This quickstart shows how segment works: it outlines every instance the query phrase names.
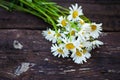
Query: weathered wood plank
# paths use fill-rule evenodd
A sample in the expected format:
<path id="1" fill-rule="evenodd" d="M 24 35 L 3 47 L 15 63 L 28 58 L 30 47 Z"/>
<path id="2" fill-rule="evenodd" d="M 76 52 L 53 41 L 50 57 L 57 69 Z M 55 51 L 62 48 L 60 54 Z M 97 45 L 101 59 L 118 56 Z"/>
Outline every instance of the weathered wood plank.
<path id="1" fill-rule="evenodd" d="M 45 40 L 41 33 L 43 32 L 39 30 L 21 30 L 13 29 L 11 30 L 0 30 L 0 50 L 3 51 L 14 51 L 15 49 L 13 47 L 13 41 L 16 40 L 17 40 L 25 47 L 21 50 L 24 51 L 40 51 L 45 52 L 43 51 L 49 51 L 49 47 L 52 45 L 46 40 Z M 109 32 L 105 33 L 102 35 L 106 37 L 102 37 L 102 41 L 106 42 L 105 43 L 105 44 L 110 45 L 111 45 L 110 50 L 115 49 L 112 47 L 116 46 L 120 46 L 120 40 L 119 38 L 120 32 Z M 43 46 L 46 45 L 48 46 Z M 112 44 L 111 42 L 112 40 Z M 116 38 L 113 38 L 114 37 Z M 47 50 L 46 49 L 47 47 Z"/>
<path id="2" fill-rule="evenodd" d="M 42 20 L 37 18 L 37 17 L 34 16 L 29 14 L 20 12 L 17 12 L 13 11 L 15 12 L 10 12 L 5 10 L 1 8 L 0 9 L 0 28 L 3 29 L 8 29 L 6 28 L 11 29 L 16 29 L 14 28 L 19 29 L 46 29 L 44 28 L 51 26 L 49 25 Z"/>
<path id="3" fill-rule="evenodd" d="M 0 30 L 0 77 L 1 79 L 12 80 L 37 80 L 51 79 L 54 80 L 62 80 L 60 79 L 67 80 L 92 80 L 119 80 L 120 78 L 120 59 L 119 61 L 120 55 L 120 42 L 119 35 L 120 37 L 120 32 L 108 32 L 104 33 L 102 37 L 100 38 L 105 44 L 105 45 L 98 49 L 92 51 L 92 58 L 88 60 L 88 62 L 82 65 L 78 65 L 74 63 L 70 60 L 72 59 L 64 59 L 55 57 L 51 54 L 50 49 L 51 43 L 45 40 L 43 36 L 41 35 L 41 31 L 37 30 Z M 36 64 L 34 66 L 30 68 L 25 72 L 18 76 L 15 75 L 15 71 L 22 62 L 23 64 L 23 62 Z M 15 50 L 13 47 L 13 40 L 18 40 L 24 46 L 22 50 Z"/>
<path id="4" fill-rule="evenodd" d="M 92 58 L 88 60 L 88 62 L 82 65 L 78 65 L 74 63 L 69 59 L 59 59 L 55 57 L 54 57 L 48 52 L 38 52 L 38 53 L 28 52 L 28 54 L 25 59 L 22 60 L 24 61 L 20 61 L 18 57 L 18 59 L 13 59 L 16 57 L 16 58 L 19 56 L 15 56 L 14 58 L 12 58 L 13 54 L 8 60 L 7 58 L 7 63 L 1 64 L 3 65 L 1 66 L 6 65 L 0 72 L 1 73 L 0 75 L 3 77 L 11 79 L 15 79 L 18 78 L 20 80 L 31 80 L 29 79 L 33 78 L 33 80 L 48 79 L 48 78 L 52 79 L 53 77 L 53 80 L 60 79 L 62 78 L 66 80 L 67 79 L 74 80 L 78 79 L 85 80 L 89 79 L 90 80 L 96 80 L 96 77 L 99 80 L 103 80 L 107 79 L 111 80 L 113 79 L 118 80 L 120 79 L 119 74 L 120 74 L 119 63 L 120 63 L 119 58 L 108 57 L 104 58 L 103 59 L 102 54 L 95 54 L 95 56 L 97 55 L 100 57 L 92 57 Z M 35 66 L 31 68 L 27 71 L 26 72 L 21 74 L 20 76 L 16 76 L 15 73 L 14 73 L 17 67 L 21 65 L 19 64 L 23 62 L 27 62 L 36 64 Z M 46 60 L 47 58 L 48 60 L 48 61 Z M 23 54 L 25 53 L 20 53 Z M 39 53 L 39 55 L 37 54 Z"/>
<path id="5" fill-rule="evenodd" d="M 14 29 L 10 30 L 0 30 L 0 38 L 1 36 L 0 41 L 0 50 L 7 51 L 7 50 L 10 51 L 8 50 L 12 51 L 10 50 L 14 51 L 15 49 L 13 47 L 13 42 L 14 40 L 18 40 L 24 47 L 22 51 L 49 51 L 49 49 L 47 48 L 46 50 L 46 46 L 42 46 L 45 45 L 47 45 L 47 47 L 51 47 L 49 46 L 51 45 L 47 40 L 46 41 L 42 35 L 40 30 L 33 30 L 35 31 L 31 30 L 19 30 Z"/>
<path id="6" fill-rule="evenodd" d="M 120 26 L 120 4 L 113 4 L 109 4 L 109 0 L 108 3 L 104 4 L 99 3 L 99 0 L 98 2 L 94 0 L 92 1 L 96 3 L 84 3 L 88 1 L 79 1 L 77 0 L 78 4 L 82 6 L 83 6 L 83 10 L 86 16 L 91 19 L 91 20 L 95 22 L 100 23 L 102 22 L 103 24 L 103 30 L 106 31 L 120 31 L 120 27 L 117 26 Z M 0 8 L 0 28 L 6 28 L 10 29 L 9 28 L 13 29 L 17 28 L 20 29 L 46 29 L 44 28 L 51 26 L 47 24 L 45 24 L 43 23 L 45 22 L 35 17 L 28 14 L 27 14 L 20 12 L 15 12 L 9 13 L 9 12 L 4 10 Z M 58 3 L 58 4 L 68 8 L 71 5 L 69 4 L 74 4 L 77 2 L 75 1 L 68 1 L 64 2 L 64 0 L 55 1 Z M 89 0 L 88 2 L 90 2 Z M 104 2 L 103 0 L 102 2 Z M 119 3 L 119 1 L 117 2 Z"/>
<path id="7" fill-rule="evenodd" d="M 96 3 L 109 4 L 120 4 L 120 1 L 118 0 L 106 0 L 108 1 L 102 0 L 53 0 L 51 1 L 60 2 L 69 3 L 69 2 L 73 3 L 77 2 L 75 3 L 92 3 L 96 4 Z"/>

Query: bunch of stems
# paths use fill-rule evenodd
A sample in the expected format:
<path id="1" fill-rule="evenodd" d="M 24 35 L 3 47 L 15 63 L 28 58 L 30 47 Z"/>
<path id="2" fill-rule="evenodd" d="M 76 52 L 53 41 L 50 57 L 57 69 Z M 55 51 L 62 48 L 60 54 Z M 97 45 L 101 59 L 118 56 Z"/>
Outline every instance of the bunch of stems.
<path id="1" fill-rule="evenodd" d="M 7 10 L 11 11 L 15 10 L 29 13 L 34 15 L 42 19 L 46 22 L 52 25 L 56 32 L 57 32 L 57 28 L 56 26 L 58 17 L 62 16 L 66 16 L 64 15 L 69 14 L 69 10 L 63 7 L 58 5 L 54 2 L 47 0 L 0 0 L 0 6 L 6 9 Z M 85 20 L 83 21 L 90 22 L 90 20 L 84 16 L 81 16 L 82 20 L 83 19 Z"/>

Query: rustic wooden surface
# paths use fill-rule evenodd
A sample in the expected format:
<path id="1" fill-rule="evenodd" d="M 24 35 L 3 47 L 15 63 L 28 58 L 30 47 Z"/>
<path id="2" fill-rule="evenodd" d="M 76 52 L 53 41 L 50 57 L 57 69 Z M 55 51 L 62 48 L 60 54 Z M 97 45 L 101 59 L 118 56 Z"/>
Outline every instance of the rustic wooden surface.
<path id="1" fill-rule="evenodd" d="M 0 80 L 120 80 L 120 1 L 118 0 L 105 0 L 107 1 L 99 0 L 52 0 L 65 7 L 71 6 L 69 5 L 71 4 L 78 3 L 83 6 L 84 14 L 88 17 L 93 21 L 98 22 L 103 22 L 103 35 L 99 39 L 105 43 L 105 45 L 98 49 L 93 50 L 91 59 L 88 60 L 88 62 L 81 65 L 76 64 L 71 61 L 71 59 L 64 59 L 55 57 L 51 54 L 50 49 L 51 43 L 44 39 L 44 38 L 41 34 L 42 30 L 47 29 L 45 28 L 50 27 L 50 25 L 41 20 L 36 17 L 26 13 L 18 12 L 15 11 L 11 13 L 1 8 L 0 9 Z M 15 71 L 20 67 L 22 63 L 26 63 L 30 64 L 28 70 L 20 74 L 21 75 L 16 75 Z M 13 42 L 14 40 L 18 40 L 24 46 L 22 50 L 18 50 L 13 48 Z"/>

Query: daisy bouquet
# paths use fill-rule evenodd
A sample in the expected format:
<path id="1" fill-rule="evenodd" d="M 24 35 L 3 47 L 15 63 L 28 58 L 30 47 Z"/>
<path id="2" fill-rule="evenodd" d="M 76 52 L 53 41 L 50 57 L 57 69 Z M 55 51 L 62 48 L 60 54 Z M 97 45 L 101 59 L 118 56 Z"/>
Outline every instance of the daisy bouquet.
<path id="1" fill-rule="evenodd" d="M 83 64 L 83 62 L 87 62 L 86 60 L 90 58 L 91 56 L 91 55 L 90 51 L 95 48 L 101 46 L 99 45 L 103 45 L 103 42 L 102 42 L 98 40 L 97 40 L 100 34 L 101 34 L 102 28 L 101 29 L 102 23 L 98 24 L 97 24 L 94 22 L 90 22 L 90 21 L 83 18 L 83 14 L 84 16 L 81 6 L 78 6 L 78 4 L 74 4 L 76 5 L 72 5 L 72 7 L 69 7 L 70 11 L 69 10 L 69 15 L 67 16 L 60 16 L 57 21 L 58 23 L 57 25 L 56 23 L 56 28 L 54 29 L 50 29 L 50 28 L 44 31 L 43 30 L 43 35 L 44 35 L 46 39 L 52 42 L 51 51 L 54 56 L 63 57 L 63 58 L 67 57 L 71 57 L 74 62 L 78 64 Z"/>
<path id="2" fill-rule="evenodd" d="M 73 5 L 67 9 L 63 7 L 58 5 L 54 2 L 52 2 L 45 0 L 8 0 L 0 0 L 0 6 L 10 11 L 15 10 L 26 12 L 34 15 L 38 17 L 48 23 L 52 25 L 54 27 L 51 29 L 49 28 L 42 33 L 45 38 L 50 41 L 52 42 L 51 51 L 54 56 L 61 57 L 65 58 L 66 57 L 72 58 L 73 61 L 78 64 L 83 64 L 83 63 L 88 61 L 85 61 L 91 57 L 91 55 L 90 51 L 103 44 L 104 43 L 98 40 L 97 40 L 101 33 L 102 29 L 102 23 L 98 24 L 94 23 L 96 22 L 91 22 L 88 18 L 84 16 L 81 6 L 78 6 L 78 4 Z"/>

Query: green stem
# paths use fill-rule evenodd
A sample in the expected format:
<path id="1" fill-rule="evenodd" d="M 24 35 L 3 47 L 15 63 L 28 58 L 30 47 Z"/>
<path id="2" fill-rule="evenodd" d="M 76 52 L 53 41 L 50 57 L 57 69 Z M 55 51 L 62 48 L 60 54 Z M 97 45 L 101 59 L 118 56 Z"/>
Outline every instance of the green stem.
<path id="1" fill-rule="evenodd" d="M 22 7 L 12 3 L 4 1 L 2 1 L 0 5 L 3 4 L 5 6 L 3 8 L 7 9 L 5 10 L 10 10 L 10 6 L 11 4 L 13 9 L 14 8 L 16 10 L 20 11 L 27 12 L 36 16 L 43 19 L 43 20 L 47 20 L 42 16 L 37 13 L 37 12 L 29 10 L 30 9 L 26 9 Z"/>
<path id="2" fill-rule="evenodd" d="M 42 19 L 48 23 L 53 25 L 54 28 L 57 33 L 57 28 L 56 26 L 57 20 L 59 16 L 68 14 L 68 9 L 65 8 L 58 5 L 54 2 L 51 2 L 47 0 L 29 0 L 31 1 L 27 0 L 11 0 L 11 3 L 10 1 L 0 0 L 0 6 L 6 9 L 6 10 L 10 10 L 14 9 L 20 11 L 27 12 L 36 16 Z"/>
<path id="3" fill-rule="evenodd" d="M 42 10 L 32 3 L 28 3 L 22 0 L 20 0 L 21 2 L 32 8 L 41 13 L 45 16 L 46 16 L 46 17 L 52 24 L 56 32 L 57 32 L 57 28 L 54 21 L 44 12 Z"/>
<path id="4" fill-rule="evenodd" d="M 0 6 L 6 9 L 7 10 L 9 10 L 9 8 L 4 5 L 0 4 Z"/>

